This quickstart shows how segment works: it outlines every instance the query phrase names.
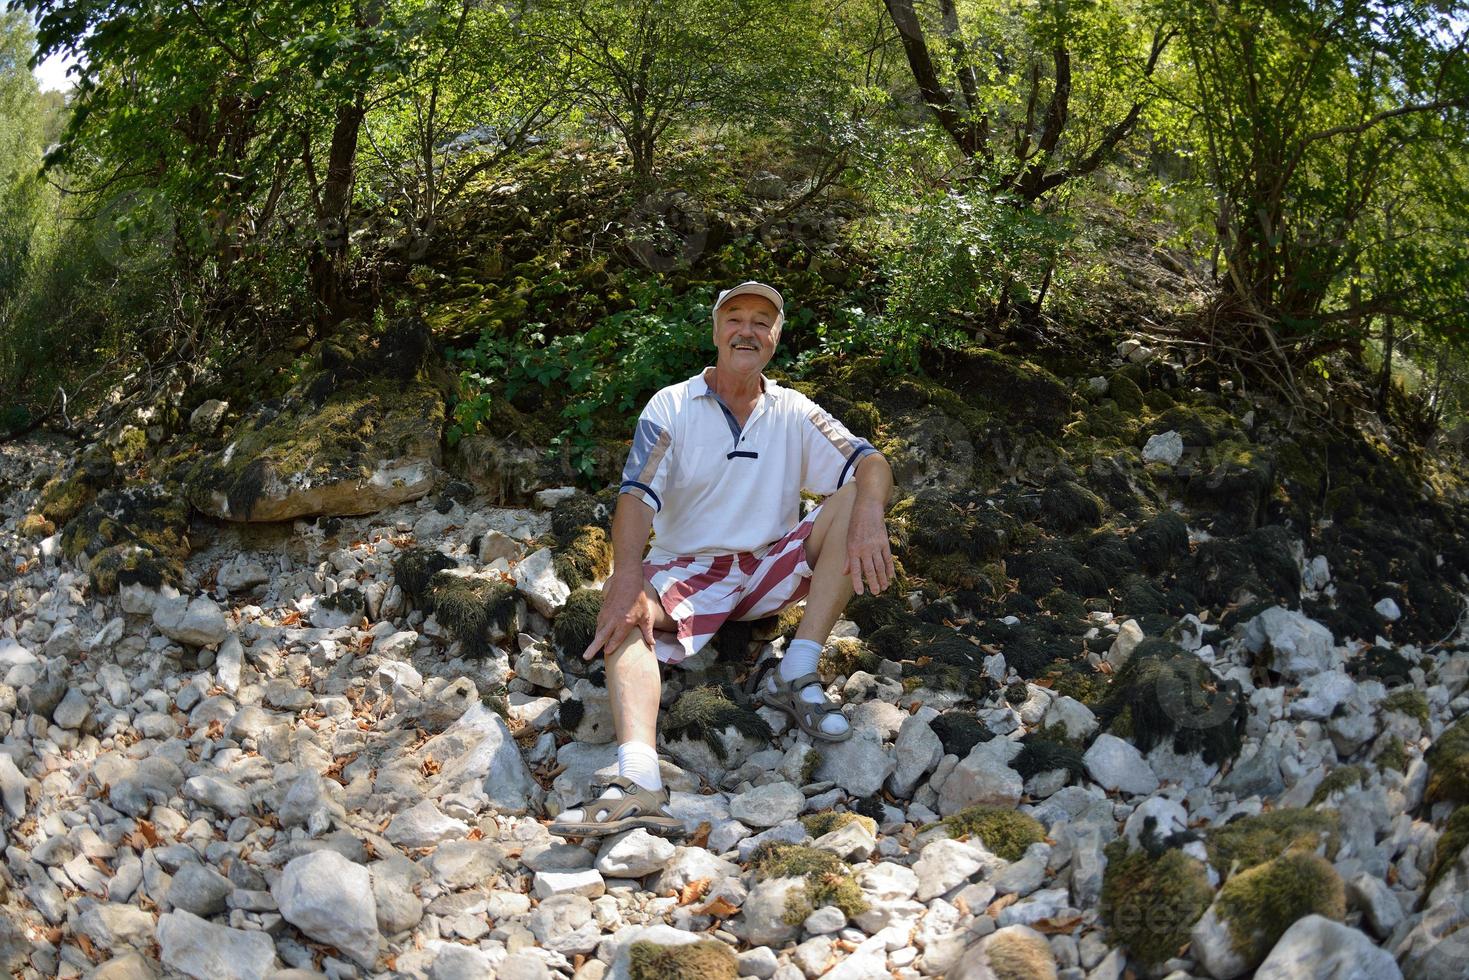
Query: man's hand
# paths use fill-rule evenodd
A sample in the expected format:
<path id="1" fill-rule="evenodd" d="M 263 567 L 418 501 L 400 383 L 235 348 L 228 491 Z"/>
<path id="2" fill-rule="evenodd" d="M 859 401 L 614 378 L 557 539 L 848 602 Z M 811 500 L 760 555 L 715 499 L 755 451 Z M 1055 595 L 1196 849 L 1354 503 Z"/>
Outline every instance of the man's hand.
<path id="1" fill-rule="evenodd" d="M 882 504 L 876 501 L 865 501 L 860 498 L 854 502 L 848 523 L 847 552 L 844 574 L 851 574 L 855 594 L 864 595 L 864 577 L 868 591 L 874 594 L 882 592 L 893 580 L 895 571 Z"/>
<path id="2" fill-rule="evenodd" d="M 616 652 L 634 628 L 639 629 L 649 648 L 654 648 L 653 628 L 658 610 L 644 588 L 641 565 L 637 563 L 625 574 L 614 573 L 604 586 L 602 603 L 595 637 L 583 654 L 584 660 L 592 660 L 601 649 L 607 656 Z"/>

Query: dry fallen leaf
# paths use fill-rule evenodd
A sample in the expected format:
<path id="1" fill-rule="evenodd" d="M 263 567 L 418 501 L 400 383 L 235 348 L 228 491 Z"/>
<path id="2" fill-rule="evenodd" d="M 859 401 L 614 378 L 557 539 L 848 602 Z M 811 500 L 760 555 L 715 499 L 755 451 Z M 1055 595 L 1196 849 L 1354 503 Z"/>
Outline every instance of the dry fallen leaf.
<path id="1" fill-rule="evenodd" d="M 992 902 L 986 909 L 985 914 L 992 917 L 998 916 L 999 912 L 1018 901 L 1019 895 L 1015 893 L 1010 893 L 999 898 Z"/>
<path id="2" fill-rule="evenodd" d="M 697 911 L 700 915 L 709 915 L 719 918 L 727 918 L 739 912 L 739 907 L 734 905 L 721 895 Z"/>
<path id="3" fill-rule="evenodd" d="M 678 896 L 680 906 L 687 905 L 702 898 L 708 892 L 712 879 L 704 878 L 694 880 L 685 885 Z"/>
<path id="4" fill-rule="evenodd" d="M 707 847 L 708 839 L 712 829 L 711 825 L 707 820 L 699 824 L 694 833 L 685 843 L 685 846 L 692 847 Z"/>

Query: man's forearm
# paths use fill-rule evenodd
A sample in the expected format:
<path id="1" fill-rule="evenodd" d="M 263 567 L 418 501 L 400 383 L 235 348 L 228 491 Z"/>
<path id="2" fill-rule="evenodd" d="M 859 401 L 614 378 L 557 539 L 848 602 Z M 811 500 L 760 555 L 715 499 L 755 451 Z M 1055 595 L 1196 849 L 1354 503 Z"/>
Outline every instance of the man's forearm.
<path id="1" fill-rule="evenodd" d="M 619 495 L 612 524 L 613 574 L 635 574 L 641 577 L 641 566 L 654 518 L 654 509 L 628 492 Z"/>
<path id="2" fill-rule="evenodd" d="M 858 461 L 855 472 L 856 490 L 856 506 L 875 506 L 885 513 L 893 485 L 891 469 L 885 458 L 879 453 L 872 453 Z"/>

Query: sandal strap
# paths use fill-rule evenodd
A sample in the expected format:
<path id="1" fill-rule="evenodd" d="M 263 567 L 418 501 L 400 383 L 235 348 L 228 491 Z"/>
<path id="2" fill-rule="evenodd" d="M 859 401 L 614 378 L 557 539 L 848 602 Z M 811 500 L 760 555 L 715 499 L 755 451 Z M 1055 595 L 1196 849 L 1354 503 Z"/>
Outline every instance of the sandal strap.
<path id="1" fill-rule="evenodd" d="M 777 681 L 787 687 L 794 693 L 798 693 L 807 686 L 814 683 L 821 686 L 821 679 L 818 673 L 814 672 L 809 672 L 787 682 L 781 679 L 777 673 Z"/>
<path id="2" fill-rule="evenodd" d="M 821 677 L 815 672 L 809 672 L 787 682 L 776 675 L 777 682 L 787 696 L 788 702 L 806 715 L 808 724 L 814 723 L 818 725 L 820 718 L 835 712 L 840 712 L 841 706 L 826 699 L 824 693 L 821 702 L 810 702 L 801 696 L 801 692 L 810 684 L 821 686 Z"/>

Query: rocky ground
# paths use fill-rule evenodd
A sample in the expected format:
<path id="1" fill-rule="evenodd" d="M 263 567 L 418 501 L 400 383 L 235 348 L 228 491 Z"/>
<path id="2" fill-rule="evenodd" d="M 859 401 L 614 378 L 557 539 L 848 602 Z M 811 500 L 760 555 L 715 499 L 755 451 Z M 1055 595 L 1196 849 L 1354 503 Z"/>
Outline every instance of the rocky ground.
<path id="1" fill-rule="evenodd" d="M 1272 607 L 1218 628 L 1222 609 L 1186 615 L 1160 633 L 1108 609 L 1084 612 L 1089 665 L 1114 691 L 1087 703 L 1017 673 L 1002 646 L 971 640 L 963 689 L 927 687 L 905 656 L 851 621 L 838 624 L 822 669 L 857 730 L 850 742 L 816 747 L 769 709 L 749 710 L 710 651 L 665 684 L 664 776 L 690 837 L 677 845 L 638 831 L 600 843 L 553 839 L 545 824 L 616 767 L 605 689 L 567 657 L 590 608 L 547 536 L 570 503 L 553 490 L 529 510 L 493 508 L 463 484 L 362 517 L 198 528 L 177 584 L 133 581 L 103 595 L 63 551 L 60 534 L 19 533 L 38 494 L 34 473 L 61 465 L 67 447 L 39 441 L 3 447 L 0 603 L 0 795 L 5 810 L 0 958 L 17 976 L 184 977 L 806 977 L 1216 977 L 1469 977 L 1468 826 L 1456 808 L 1469 793 L 1469 645 L 1460 631 L 1434 643 L 1341 641 L 1302 610 Z M 1327 560 L 1295 547 L 1302 598 L 1325 597 L 1340 587 Z M 734 643 L 735 668 L 780 650 L 779 622 Z M 899 598 L 915 614 L 930 600 L 918 590 Z M 1402 612 L 1385 596 L 1376 611 L 1389 624 Z"/>

